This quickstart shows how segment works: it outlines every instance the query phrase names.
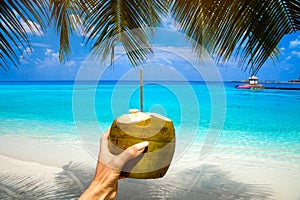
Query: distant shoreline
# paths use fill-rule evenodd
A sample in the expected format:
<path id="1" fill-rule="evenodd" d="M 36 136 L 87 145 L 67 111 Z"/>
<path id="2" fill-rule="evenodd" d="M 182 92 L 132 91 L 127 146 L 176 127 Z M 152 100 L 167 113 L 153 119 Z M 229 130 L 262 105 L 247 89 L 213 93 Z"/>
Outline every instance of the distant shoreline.
<path id="1" fill-rule="evenodd" d="M 279 81 L 273 80 L 275 81 L 267 80 L 261 80 L 263 81 L 259 81 L 259 83 L 263 83 L 278 84 L 300 84 L 300 82 L 295 82 L 283 81 Z M 235 83 L 247 83 L 250 81 L 246 80 L 233 80 L 228 82 Z"/>
<path id="2" fill-rule="evenodd" d="M 3 83 L 73 83 L 71 84 L 78 83 L 99 83 L 97 82 L 104 83 L 115 83 L 119 82 L 124 83 L 139 83 L 139 80 L 120 80 L 122 81 L 116 80 L 79 80 L 81 81 L 73 80 L 0 80 L 0 84 Z M 188 83 L 186 82 L 193 83 L 246 83 L 249 81 L 245 80 L 241 80 L 221 81 L 198 81 L 192 80 L 194 81 L 187 81 L 165 80 L 144 80 L 145 83 L 157 82 L 168 83 Z M 263 80 L 258 82 L 262 83 L 281 84 L 300 84 L 300 82 L 279 81 L 275 80 L 273 81 L 271 80 Z"/>

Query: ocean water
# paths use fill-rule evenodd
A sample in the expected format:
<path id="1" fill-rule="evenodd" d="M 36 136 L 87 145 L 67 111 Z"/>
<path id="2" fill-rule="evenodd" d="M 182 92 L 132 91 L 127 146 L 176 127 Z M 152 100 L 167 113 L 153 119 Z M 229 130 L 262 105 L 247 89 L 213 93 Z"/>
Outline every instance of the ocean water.
<path id="1" fill-rule="evenodd" d="M 270 89 L 255 91 L 234 89 L 235 83 L 211 83 L 197 82 L 187 83 L 149 82 L 144 84 L 144 111 L 159 113 L 173 120 L 176 132 L 178 148 L 183 148 L 192 143 L 198 144 L 208 143 L 211 151 L 216 145 L 216 150 L 229 155 L 238 155 L 270 159 L 293 163 L 300 164 L 300 90 L 286 90 Z M 37 138 L 42 140 L 63 141 L 79 137 L 86 143 L 97 141 L 103 130 L 109 127 L 113 120 L 120 115 L 128 112 L 129 108 L 140 108 L 138 83 L 132 82 L 103 82 L 99 83 L 85 82 L 75 84 L 71 82 L 0 82 L 0 136 L 8 135 Z M 268 84 L 271 86 L 286 87 L 286 84 Z M 300 87 L 296 84 L 291 84 L 290 87 Z"/>

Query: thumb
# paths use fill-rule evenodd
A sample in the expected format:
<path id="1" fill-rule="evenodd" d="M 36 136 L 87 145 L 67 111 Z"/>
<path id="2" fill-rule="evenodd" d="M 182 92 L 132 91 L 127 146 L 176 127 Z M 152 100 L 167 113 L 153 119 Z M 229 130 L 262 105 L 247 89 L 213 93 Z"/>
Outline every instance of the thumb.
<path id="1" fill-rule="evenodd" d="M 118 166 L 120 170 L 129 160 L 130 160 L 142 154 L 145 149 L 149 144 L 148 140 L 143 142 L 139 143 L 127 148 L 127 149 L 120 154 L 116 157 L 115 162 Z"/>

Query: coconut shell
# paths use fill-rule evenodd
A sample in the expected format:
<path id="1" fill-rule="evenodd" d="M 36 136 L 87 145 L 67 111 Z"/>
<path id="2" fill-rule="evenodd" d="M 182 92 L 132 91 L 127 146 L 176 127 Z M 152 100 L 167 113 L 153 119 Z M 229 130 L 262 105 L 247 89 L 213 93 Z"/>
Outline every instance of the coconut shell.
<path id="1" fill-rule="evenodd" d="M 131 114 L 125 114 L 114 120 L 111 127 L 109 139 L 109 148 L 112 153 L 116 155 L 133 145 L 147 140 L 149 144 L 144 153 L 138 157 L 131 160 L 122 168 L 121 176 L 140 179 L 159 178 L 165 175 L 171 163 L 175 148 L 175 132 L 172 120 L 155 113 L 132 112 Z"/>

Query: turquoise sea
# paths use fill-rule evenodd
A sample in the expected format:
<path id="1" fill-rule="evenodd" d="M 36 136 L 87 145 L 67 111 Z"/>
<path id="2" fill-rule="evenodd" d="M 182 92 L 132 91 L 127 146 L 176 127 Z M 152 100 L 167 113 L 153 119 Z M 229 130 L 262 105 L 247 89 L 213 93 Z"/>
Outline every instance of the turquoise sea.
<path id="1" fill-rule="evenodd" d="M 300 163 L 300 90 L 290 90 L 268 89 L 256 91 L 234 89 L 235 82 L 216 83 L 192 82 L 187 83 L 173 82 L 149 82 L 144 84 L 144 111 L 157 112 L 173 120 L 178 138 L 177 141 L 178 147 L 191 143 L 203 143 L 207 142 L 213 145 L 222 146 L 221 151 L 230 154 L 238 154 L 283 161 L 296 164 Z M 101 131 L 109 127 L 115 117 L 127 112 L 129 108 L 139 108 L 139 88 L 137 82 L 128 82 L 120 83 L 112 81 L 98 83 L 82 82 L 74 86 L 74 82 L 0 82 L 0 136 L 8 135 L 37 138 L 45 140 L 60 141 L 71 139 L 80 135 L 84 142 L 91 141 L 101 135 Z M 285 87 L 300 87 L 300 84 L 267 84 L 268 86 Z"/>

